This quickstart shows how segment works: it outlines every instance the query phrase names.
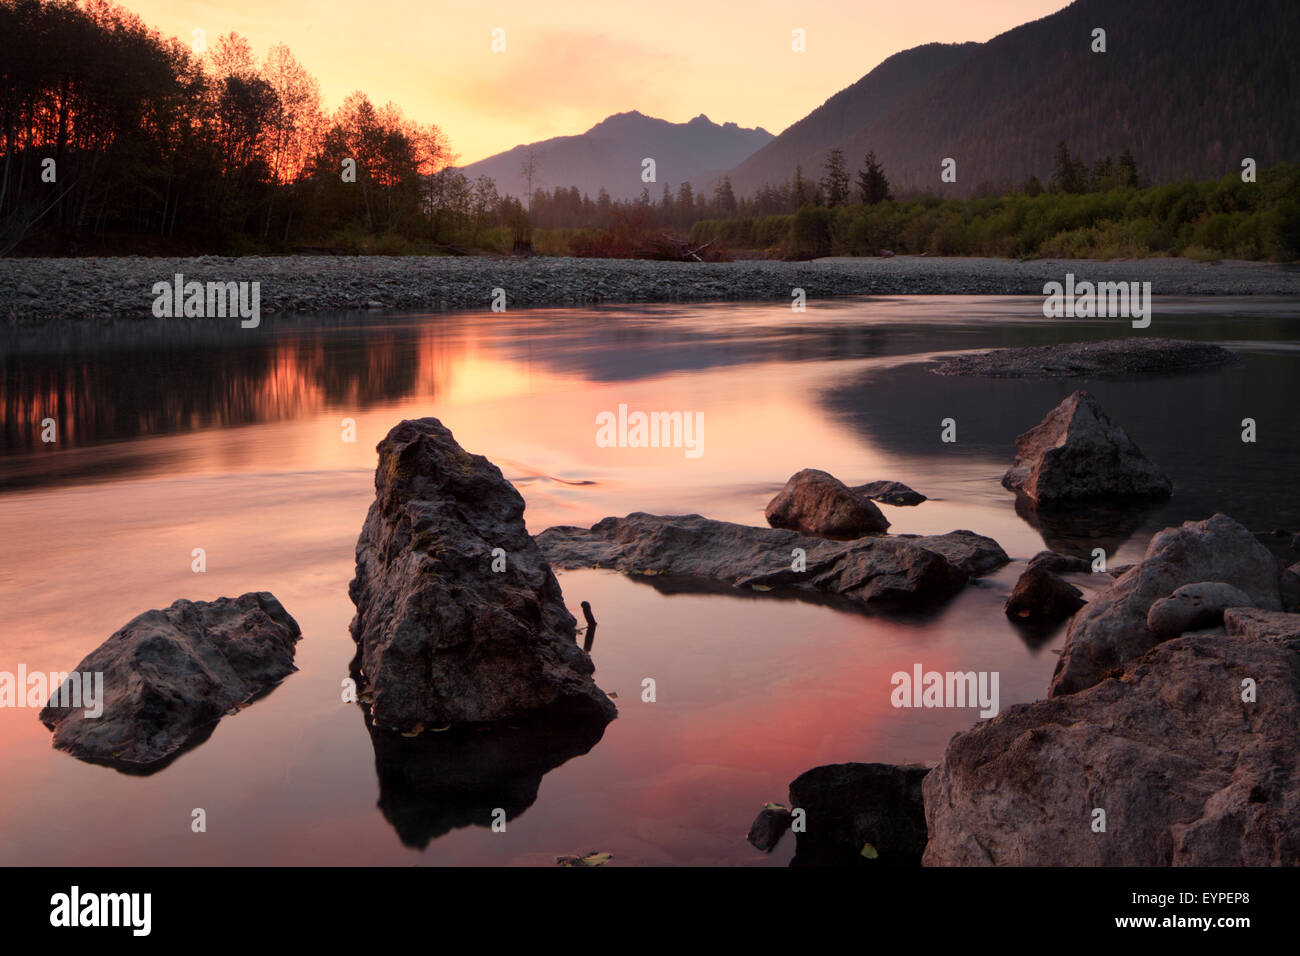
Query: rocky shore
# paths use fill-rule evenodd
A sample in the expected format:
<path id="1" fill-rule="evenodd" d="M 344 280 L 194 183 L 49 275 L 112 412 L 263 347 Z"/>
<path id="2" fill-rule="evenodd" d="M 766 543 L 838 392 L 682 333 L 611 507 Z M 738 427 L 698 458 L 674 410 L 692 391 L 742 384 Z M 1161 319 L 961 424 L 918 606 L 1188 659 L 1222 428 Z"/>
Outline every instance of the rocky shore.
<path id="1" fill-rule="evenodd" d="M 691 263 L 560 258 L 283 256 L 259 257 L 0 259 L 0 321 L 14 324 L 64 319 L 152 317 L 153 285 L 182 273 L 186 281 L 259 282 L 262 314 L 378 309 L 431 311 L 491 308 L 494 288 L 504 289 L 507 308 L 655 302 L 750 300 L 790 303 L 793 289 L 803 288 L 809 300 L 862 295 L 1042 295 L 1044 284 L 1071 273 L 1097 281 L 1151 281 L 1154 295 L 1300 295 L 1300 270 L 1289 266 L 1250 262 L 1201 263 L 1178 258 L 1110 261 L 915 257 L 828 259 L 800 262 L 748 260 L 725 263 Z"/>

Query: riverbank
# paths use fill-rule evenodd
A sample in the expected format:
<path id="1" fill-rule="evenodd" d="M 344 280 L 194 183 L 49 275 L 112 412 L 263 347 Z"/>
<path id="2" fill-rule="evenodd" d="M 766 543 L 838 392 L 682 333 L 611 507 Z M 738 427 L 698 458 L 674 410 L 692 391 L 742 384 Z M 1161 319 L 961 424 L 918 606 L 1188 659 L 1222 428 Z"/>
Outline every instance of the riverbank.
<path id="1" fill-rule="evenodd" d="M 803 289 L 810 304 L 827 297 L 866 295 L 1043 295 L 1043 285 L 1072 273 L 1080 280 L 1152 282 L 1152 295 L 1300 295 L 1300 266 L 1238 261 L 1211 263 L 1169 258 L 1133 260 L 1031 260 L 913 257 L 824 259 L 802 262 L 751 260 L 726 263 L 692 263 L 535 257 L 528 259 L 469 257 L 325 257 L 0 259 L 0 319 L 14 325 L 63 319 L 151 317 L 155 282 L 171 282 L 176 274 L 202 282 L 258 282 L 261 314 L 368 309 L 435 311 L 492 308 L 496 288 L 504 291 L 505 308 L 685 301 L 794 301 L 794 289 Z"/>

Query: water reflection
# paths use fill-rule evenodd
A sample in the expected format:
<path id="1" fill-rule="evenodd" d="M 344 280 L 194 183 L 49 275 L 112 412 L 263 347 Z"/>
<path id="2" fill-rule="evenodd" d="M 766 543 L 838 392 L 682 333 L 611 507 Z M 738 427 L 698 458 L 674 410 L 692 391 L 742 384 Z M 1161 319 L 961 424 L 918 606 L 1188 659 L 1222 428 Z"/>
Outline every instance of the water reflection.
<path id="1" fill-rule="evenodd" d="M 379 788 L 379 809 L 405 846 L 420 849 L 453 830 L 472 826 L 488 827 L 500 822 L 500 810 L 508 823 L 523 813 L 536 802 L 543 776 L 573 758 L 586 754 L 603 738 L 605 722 L 562 720 L 542 715 L 521 717 L 516 724 L 480 728 L 466 727 L 408 737 L 372 725 L 368 706 L 359 704 L 372 743 Z"/>

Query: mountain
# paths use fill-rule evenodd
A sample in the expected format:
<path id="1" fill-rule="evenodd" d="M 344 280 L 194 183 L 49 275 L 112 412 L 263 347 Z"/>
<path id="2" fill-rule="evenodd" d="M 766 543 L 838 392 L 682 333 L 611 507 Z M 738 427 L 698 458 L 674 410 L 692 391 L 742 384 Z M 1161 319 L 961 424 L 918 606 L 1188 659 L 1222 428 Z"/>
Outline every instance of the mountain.
<path id="1" fill-rule="evenodd" d="M 970 42 L 961 44 L 929 44 L 894 54 L 852 85 L 839 92 L 729 172 L 733 187 L 739 196 L 750 194 L 766 184 L 777 184 L 790 179 L 797 164 L 801 164 L 804 177 L 815 180 L 820 177 L 826 153 L 846 138 L 883 115 L 960 61 L 980 44 Z M 849 157 L 852 164 L 862 157 Z"/>
<path id="2" fill-rule="evenodd" d="M 966 196 L 982 183 L 1017 184 L 1030 175 L 1049 176 L 1056 142 L 1066 140 L 1075 156 L 1087 160 L 1132 149 L 1140 169 L 1155 182 L 1214 177 L 1239 169 L 1242 158 L 1253 157 L 1261 167 L 1300 158 L 1300 56 L 1300 4 L 1292 0 L 1258 0 L 1245 8 L 1218 0 L 1077 0 L 1068 7 L 979 44 L 916 48 L 891 58 L 794 125 L 730 173 L 738 196 L 790 179 L 797 161 L 808 179 L 820 178 L 829 149 L 841 147 L 851 172 L 858 169 L 867 150 L 874 150 L 895 187 Z M 942 184 L 939 169 L 945 156 L 957 160 L 957 183 Z M 1106 29 L 1106 53 L 1091 52 L 1093 29 Z"/>
<path id="3" fill-rule="evenodd" d="M 646 187 L 657 202 L 666 182 L 674 189 L 685 180 L 696 184 L 713 179 L 773 140 L 773 135 L 762 128 L 748 129 L 733 123 L 715 124 L 702 114 L 685 123 L 675 124 L 632 111 L 612 115 L 580 135 L 564 136 L 520 146 L 461 168 L 471 180 L 485 174 L 495 181 L 500 192 L 523 197 L 528 189 L 520 170 L 531 149 L 537 161 L 532 188 L 576 187 L 594 198 L 603 186 L 614 200 L 638 198 Z M 656 182 L 642 182 L 642 159 L 649 157 L 656 161 Z"/>

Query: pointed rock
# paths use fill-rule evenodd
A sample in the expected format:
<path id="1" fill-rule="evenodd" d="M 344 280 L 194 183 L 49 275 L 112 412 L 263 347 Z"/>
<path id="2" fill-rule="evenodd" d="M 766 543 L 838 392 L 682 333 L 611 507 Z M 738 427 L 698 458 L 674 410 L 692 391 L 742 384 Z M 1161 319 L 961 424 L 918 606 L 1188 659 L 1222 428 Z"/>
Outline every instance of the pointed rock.
<path id="1" fill-rule="evenodd" d="M 488 459 L 465 452 L 439 420 L 427 418 L 398 423 L 380 444 L 375 496 L 356 546 L 356 574 L 349 591 L 357 610 L 350 629 L 359 647 L 359 668 L 373 691 L 372 714 L 376 726 L 399 730 L 475 722 L 492 722 L 540 710 L 609 722 L 617 714 L 613 702 L 594 684 L 592 659 L 575 643 L 576 621 L 565 607 L 556 577 L 525 528 L 523 498 Z"/>
<path id="2" fill-rule="evenodd" d="M 1172 483 L 1141 451 L 1128 435 L 1103 412 L 1095 398 L 1079 389 L 1049 412 L 1041 423 L 1018 437 L 1016 457 L 1001 481 L 1004 486 L 1038 503 L 1045 503 L 1101 497 L 1116 498 L 1167 497 L 1172 493 Z"/>

